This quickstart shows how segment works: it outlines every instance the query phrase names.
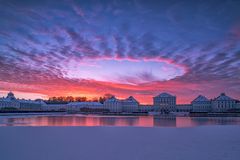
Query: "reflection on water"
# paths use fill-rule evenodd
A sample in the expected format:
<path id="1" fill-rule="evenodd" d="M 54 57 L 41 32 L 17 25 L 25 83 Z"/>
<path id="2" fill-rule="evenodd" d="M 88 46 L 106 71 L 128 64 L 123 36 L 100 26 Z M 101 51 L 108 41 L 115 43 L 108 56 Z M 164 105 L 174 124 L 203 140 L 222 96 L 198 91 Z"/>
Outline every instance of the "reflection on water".
<path id="1" fill-rule="evenodd" d="M 191 127 L 205 125 L 240 125 L 240 117 L 193 117 L 195 118 L 189 117 L 177 117 L 171 116 L 165 117 L 143 116 L 104 116 L 82 115 L 54 115 L 38 116 L 35 115 L 31 116 L 21 116 L 15 117 L 7 116 L 9 117 L 0 116 L 0 126 L 130 126 L 153 127 Z"/>

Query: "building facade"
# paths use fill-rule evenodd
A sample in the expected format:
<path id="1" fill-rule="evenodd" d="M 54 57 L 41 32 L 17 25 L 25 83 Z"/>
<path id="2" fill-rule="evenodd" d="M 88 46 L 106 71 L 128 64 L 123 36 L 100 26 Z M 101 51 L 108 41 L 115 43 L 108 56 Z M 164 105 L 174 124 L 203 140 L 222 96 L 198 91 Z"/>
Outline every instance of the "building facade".
<path id="1" fill-rule="evenodd" d="M 70 102 L 72 103 L 68 103 L 67 106 L 67 110 L 70 111 L 82 111 L 80 110 L 84 108 L 89 109 L 102 109 L 104 108 L 102 103 L 96 102 Z"/>
<path id="2" fill-rule="evenodd" d="M 12 92 L 9 92 L 6 98 L 0 98 L 0 109 L 5 109 L 3 108 L 8 109 L 6 108 L 18 109 L 20 108 L 20 104 L 17 100 Z"/>
<path id="3" fill-rule="evenodd" d="M 192 110 L 192 105 L 190 104 L 177 104 L 176 107 L 176 112 L 191 112 Z"/>
<path id="4" fill-rule="evenodd" d="M 104 109 L 107 109 L 111 112 L 119 113 L 123 111 L 122 103 L 121 100 L 119 100 L 113 96 L 113 97 L 110 98 L 105 101 L 103 107 L 104 105 Z"/>
<path id="5" fill-rule="evenodd" d="M 19 109 L 20 107 L 20 103 L 18 101 L 14 100 L 9 100 L 2 98 L 0 98 L 0 109 L 12 108 Z"/>
<path id="6" fill-rule="evenodd" d="M 9 108 L 20 110 L 27 111 L 38 111 L 42 110 L 42 107 L 41 102 L 31 100 L 17 99 L 15 97 L 13 93 L 11 92 L 9 92 L 6 98 L 1 98 L 0 101 L 0 108 L 4 109 Z"/>
<path id="7" fill-rule="evenodd" d="M 238 110 L 240 110 L 240 102 L 238 100 L 235 105 L 237 107 L 234 107 Z"/>
<path id="8" fill-rule="evenodd" d="M 67 109 L 67 104 L 47 104 L 43 102 L 42 105 L 42 110 L 47 111 L 66 111 Z"/>
<path id="9" fill-rule="evenodd" d="M 192 107 L 192 111 L 195 112 L 211 112 L 212 108 L 211 107 L 211 101 L 204 96 L 200 95 L 198 97 L 194 99 L 191 103 Z"/>
<path id="10" fill-rule="evenodd" d="M 138 110 L 138 112 L 153 112 L 154 110 L 152 109 L 154 109 L 153 105 L 139 105 Z"/>
<path id="11" fill-rule="evenodd" d="M 110 98 L 105 101 L 103 107 L 104 105 L 104 109 L 108 109 L 110 112 L 114 112 L 119 113 L 124 112 L 129 113 L 138 112 L 139 103 L 135 98 L 131 96 L 126 99 L 120 100 L 116 98 L 114 96 Z"/>
<path id="12" fill-rule="evenodd" d="M 171 95 L 171 94 L 166 93 L 162 93 L 157 96 L 153 97 L 153 101 L 154 111 L 157 112 L 169 112 L 176 111 L 176 96 Z"/>
<path id="13" fill-rule="evenodd" d="M 19 110 L 26 111 L 40 111 L 42 110 L 42 106 L 41 102 L 34 101 L 30 100 L 18 100 L 18 101 L 20 105 Z"/>
<path id="14" fill-rule="evenodd" d="M 128 113 L 138 112 L 138 110 L 139 102 L 133 97 L 131 96 L 126 99 L 124 100 L 121 100 L 122 104 L 122 111 Z"/>
<path id="15" fill-rule="evenodd" d="M 151 112 L 169 113 L 170 112 L 235 112 L 240 110 L 240 102 L 228 96 L 223 93 L 216 98 L 210 100 L 204 96 L 200 95 L 191 102 L 191 104 L 176 104 L 176 96 L 166 93 L 162 93 L 155 97 L 153 97 L 153 105 L 140 105 L 138 101 L 133 97 L 131 96 L 125 99 L 118 99 L 114 96 L 108 99 L 102 104 L 98 102 L 74 102 L 66 104 L 47 104 L 42 100 L 34 100 L 16 99 L 13 93 L 9 92 L 6 98 L 0 98 L 0 110 L 8 109 L 28 111 L 41 111 L 39 110 L 48 111 L 66 111 L 101 112 L 105 112 L 122 113 Z"/>
<path id="16" fill-rule="evenodd" d="M 236 109 L 237 105 L 236 104 L 236 100 L 226 95 L 224 94 L 226 93 L 221 93 L 217 98 L 213 99 L 211 106 L 212 106 L 212 111 L 215 112 L 224 112 L 234 109 Z"/>

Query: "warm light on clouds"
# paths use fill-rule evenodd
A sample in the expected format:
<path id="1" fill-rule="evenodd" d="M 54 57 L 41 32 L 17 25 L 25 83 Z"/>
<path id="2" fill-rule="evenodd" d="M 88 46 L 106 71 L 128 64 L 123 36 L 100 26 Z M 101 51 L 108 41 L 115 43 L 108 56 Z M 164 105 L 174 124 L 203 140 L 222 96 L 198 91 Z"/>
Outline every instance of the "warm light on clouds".
<path id="1" fill-rule="evenodd" d="M 84 79 L 102 81 L 108 81 L 118 83 L 134 84 L 138 84 L 156 81 L 163 81 L 172 79 L 178 76 L 182 76 L 185 72 L 184 68 L 179 66 L 161 61 L 147 60 L 134 60 L 136 61 L 122 60 L 106 60 L 98 59 L 96 60 L 84 60 L 84 63 L 71 61 L 66 67 L 66 77 L 71 78 Z"/>
<path id="2" fill-rule="evenodd" d="M 214 0 L 210 2 L 194 2 L 186 0 L 179 2 L 177 0 L 170 3 L 166 1 L 120 1 L 97 3 L 93 1 L 26 1 L 11 0 L 0 2 L 0 85 L 1 95 L 10 90 L 16 92 L 19 97 L 42 98 L 53 96 L 66 96 L 66 95 L 95 97 L 110 93 L 123 98 L 133 95 L 142 103 L 152 103 L 152 97 L 161 92 L 168 92 L 178 96 L 178 103 L 188 103 L 200 93 L 212 98 L 223 91 L 235 98 L 240 98 L 240 51 L 239 32 L 240 2 L 234 1 L 220 1 Z"/>

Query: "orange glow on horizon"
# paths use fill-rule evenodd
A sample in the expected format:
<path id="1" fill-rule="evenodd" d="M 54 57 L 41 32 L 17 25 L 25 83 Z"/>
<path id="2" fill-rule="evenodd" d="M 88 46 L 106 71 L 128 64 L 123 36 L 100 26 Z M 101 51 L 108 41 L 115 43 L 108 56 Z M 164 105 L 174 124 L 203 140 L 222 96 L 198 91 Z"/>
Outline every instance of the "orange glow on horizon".
<path id="1" fill-rule="evenodd" d="M 212 90 L 214 94 L 209 94 L 209 91 L 205 91 L 207 98 L 215 98 L 212 96 L 217 96 L 216 93 L 217 89 L 214 89 L 211 84 L 206 83 L 202 84 L 198 84 L 186 82 L 180 82 L 175 80 L 171 80 L 167 81 L 146 83 L 137 85 L 126 84 L 122 84 L 110 82 L 106 82 L 91 80 L 78 80 L 60 79 L 56 79 L 55 83 L 52 82 L 43 84 L 22 84 L 3 82 L 0 81 L 0 86 L 2 86 L 2 92 L 0 92 L 0 96 L 6 96 L 7 91 L 12 91 L 16 93 L 16 97 L 20 98 L 33 99 L 39 98 L 46 99 L 50 97 L 69 96 L 77 97 L 82 96 L 86 97 L 89 99 L 97 98 L 107 93 L 112 94 L 121 99 L 126 98 L 130 96 L 134 96 L 141 104 L 152 104 L 153 102 L 152 98 L 162 92 L 168 92 L 173 95 L 177 96 L 177 104 L 190 103 L 194 98 L 200 94 L 205 94 L 200 90 L 207 88 Z M 221 88 L 218 88 L 220 94 L 222 92 Z"/>

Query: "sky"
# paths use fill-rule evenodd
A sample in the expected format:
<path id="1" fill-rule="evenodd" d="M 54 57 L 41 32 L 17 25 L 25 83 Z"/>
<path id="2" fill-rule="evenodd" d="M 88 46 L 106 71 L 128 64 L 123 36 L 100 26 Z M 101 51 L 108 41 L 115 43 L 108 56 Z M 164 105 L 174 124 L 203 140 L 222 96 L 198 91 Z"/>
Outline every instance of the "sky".
<path id="1" fill-rule="evenodd" d="M 162 92 L 167 92 L 177 96 L 177 103 L 190 103 L 199 93 L 209 98 L 217 97 L 222 92 L 236 99 L 240 99 L 240 1 L 236 0 L 181 0 L 160 0 L 156 1 L 150 0 L 121 0 L 103 1 L 91 0 L 87 1 L 69 0 L 48 1 L 44 0 L 0 0 L 0 96 L 5 96 L 8 91 L 14 91 L 19 98 L 46 98 L 54 96 L 86 96 L 90 98 L 102 96 L 108 92 L 119 98 L 125 98 L 131 95 L 142 103 L 152 104 L 152 97 Z"/>

